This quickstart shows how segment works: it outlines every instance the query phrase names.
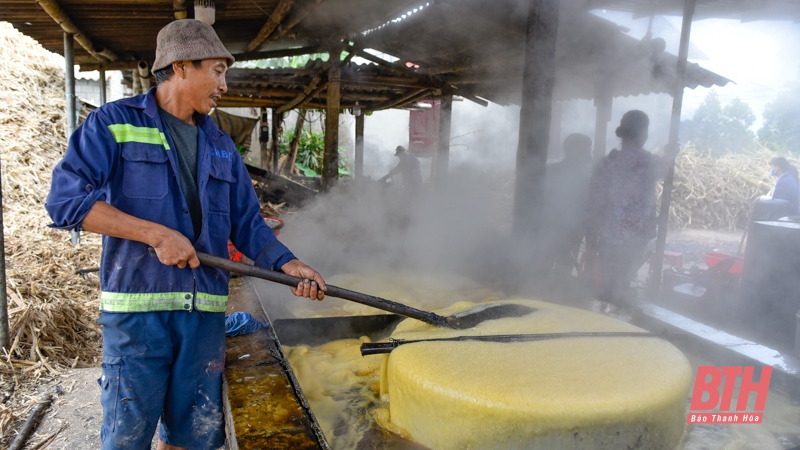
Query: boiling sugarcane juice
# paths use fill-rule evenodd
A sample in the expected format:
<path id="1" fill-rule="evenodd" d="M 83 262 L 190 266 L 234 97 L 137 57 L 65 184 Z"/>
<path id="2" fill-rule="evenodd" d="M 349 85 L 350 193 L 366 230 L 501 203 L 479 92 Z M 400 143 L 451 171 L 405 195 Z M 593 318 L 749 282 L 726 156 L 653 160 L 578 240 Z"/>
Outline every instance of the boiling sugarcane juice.
<path id="1" fill-rule="evenodd" d="M 722 448 L 702 443 L 715 434 L 702 427 L 686 427 L 686 404 L 696 369 L 676 347 L 660 338 L 599 337 L 573 338 L 531 342 L 501 343 L 468 341 L 402 344 L 389 355 L 360 356 L 359 346 L 369 338 L 335 341 L 318 347 L 297 346 L 285 348 L 288 359 L 333 449 L 367 448 L 376 427 L 430 449 L 498 448 L 594 449 L 639 448 L 659 449 L 690 448 Z M 468 335 L 521 334 L 576 332 L 638 332 L 645 331 L 622 321 L 582 310 L 531 300 L 511 300 L 537 309 L 528 316 L 488 321 L 468 330 L 452 330 L 433 327 L 411 319 L 400 323 L 391 337 L 408 340 Z M 731 431 L 732 448 L 775 448 L 753 446 L 760 434 L 774 435 L 774 430 Z M 781 430 L 790 429 L 791 417 L 800 418 L 800 409 L 785 403 L 783 411 L 772 416 L 785 416 Z M 475 306 L 472 302 L 459 302 L 438 312 L 446 316 Z"/>

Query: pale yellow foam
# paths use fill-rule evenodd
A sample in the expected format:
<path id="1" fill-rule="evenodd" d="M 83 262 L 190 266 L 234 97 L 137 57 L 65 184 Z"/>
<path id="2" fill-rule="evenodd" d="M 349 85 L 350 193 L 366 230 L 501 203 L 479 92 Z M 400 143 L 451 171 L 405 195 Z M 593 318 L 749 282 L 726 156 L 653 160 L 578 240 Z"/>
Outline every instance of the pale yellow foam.
<path id="1" fill-rule="evenodd" d="M 461 301 L 482 302 L 502 298 L 502 293 L 482 288 L 471 280 L 455 275 L 424 275 L 400 272 L 387 272 L 368 275 L 339 274 L 325 279 L 328 283 L 336 286 L 385 298 L 413 307 L 430 310 L 445 307 Z M 328 298 L 323 303 L 306 303 L 304 308 L 297 309 L 293 313 L 295 318 L 310 318 L 340 316 L 386 314 L 384 311 L 367 306 L 334 298 Z"/>
<path id="2" fill-rule="evenodd" d="M 652 338 L 572 338 L 522 343 L 447 342 L 406 344 L 394 350 L 388 360 L 381 391 L 389 393 L 390 423 L 407 431 L 412 439 L 433 449 L 498 448 L 621 448 L 638 443 L 639 448 L 672 448 L 679 443 L 685 420 L 685 404 L 692 379 L 691 365 L 679 350 L 664 340 Z M 514 301 L 538 308 L 537 312 L 525 317 L 489 321 L 469 330 L 451 330 L 433 327 L 414 320 L 407 320 L 398 325 L 393 337 L 399 339 L 420 339 L 452 336 L 583 331 L 645 331 L 626 323 L 586 311 L 535 301 Z M 469 308 L 472 304 L 460 303 L 440 312 L 445 315 Z"/>

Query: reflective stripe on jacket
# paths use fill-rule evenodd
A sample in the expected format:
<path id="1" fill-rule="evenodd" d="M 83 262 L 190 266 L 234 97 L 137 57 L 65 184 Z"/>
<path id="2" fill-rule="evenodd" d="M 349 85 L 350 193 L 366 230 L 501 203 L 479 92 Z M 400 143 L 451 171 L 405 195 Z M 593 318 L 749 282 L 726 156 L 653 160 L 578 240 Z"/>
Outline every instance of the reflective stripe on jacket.
<path id="1" fill-rule="evenodd" d="M 198 130 L 198 168 L 197 178 L 203 221 L 200 237 L 195 237 L 188 208 L 178 180 L 179 172 L 174 143 L 158 112 L 153 88 L 149 93 L 107 104 L 94 111 L 70 138 L 65 158 L 55 167 L 46 206 L 56 228 L 81 230 L 82 221 L 96 201 L 103 201 L 132 216 L 158 223 L 182 233 L 193 243 L 196 250 L 228 258 L 227 240 L 231 240 L 238 250 L 255 261 L 257 266 L 276 270 L 295 256 L 279 241 L 260 215 L 260 206 L 245 166 L 230 137 L 218 128 L 207 115 L 196 115 Z M 196 269 L 162 265 L 154 249 L 141 242 L 104 236 L 101 264 L 101 310 L 111 312 L 135 312 L 197 309 L 212 312 L 224 312 L 227 304 L 229 272 L 203 266 Z"/>

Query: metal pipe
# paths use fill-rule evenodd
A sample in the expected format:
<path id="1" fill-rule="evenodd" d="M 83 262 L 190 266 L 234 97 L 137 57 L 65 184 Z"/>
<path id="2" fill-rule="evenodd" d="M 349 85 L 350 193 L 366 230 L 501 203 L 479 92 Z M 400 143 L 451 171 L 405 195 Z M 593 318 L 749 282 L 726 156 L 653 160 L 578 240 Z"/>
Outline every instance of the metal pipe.
<path id="1" fill-rule="evenodd" d="M 100 105 L 104 105 L 107 101 L 107 93 L 106 78 L 106 74 L 104 69 L 99 69 L 99 79 L 100 97 L 99 102 L 100 100 Z"/>
<path id="2" fill-rule="evenodd" d="M 800 358 L 800 309 L 796 314 L 796 328 L 795 337 L 794 352 L 796 357 Z"/>
<path id="3" fill-rule="evenodd" d="M 75 90 L 74 57 L 74 42 L 73 35 L 68 33 L 64 33 L 64 46 L 65 68 L 65 80 L 67 119 L 67 139 L 71 136 L 77 126 L 77 116 Z"/>
<path id="4" fill-rule="evenodd" d="M 692 20 L 695 10 L 696 0 L 684 0 L 683 18 L 676 76 L 676 81 L 668 143 L 665 152 L 677 154 L 680 122 L 687 64 Z M 674 176 L 674 160 L 670 163 L 670 168 L 665 178 L 663 187 L 655 250 L 650 268 L 649 290 L 652 295 L 660 291 L 665 246 Z"/>

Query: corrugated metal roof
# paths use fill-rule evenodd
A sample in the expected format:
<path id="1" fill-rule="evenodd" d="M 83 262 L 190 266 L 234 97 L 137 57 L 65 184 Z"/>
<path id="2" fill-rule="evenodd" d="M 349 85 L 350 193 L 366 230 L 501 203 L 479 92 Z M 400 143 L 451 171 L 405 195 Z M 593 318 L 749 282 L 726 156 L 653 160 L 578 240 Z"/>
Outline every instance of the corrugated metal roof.
<path id="1" fill-rule="evenodd" d="M 110 49 L 119 55 L 121 60 L 154 60 L 155 38 L 159 30 L 173 19 L 173 0 L 58 0 L 59 4 L 65 12 L 96 46 Z M 344 37 L 379 25 L 420 4 L 420 0 L 297 0 L 289 14 L 312 4 L 320 4 L 282 38 L 270 43 L 264 50 L 333 42 Z M 215 29 L 229 50 L 235 54 L 244 52 L 246 46 L 255 36 L 278 4 L 278 0 L 217 0 Z M 52 52 L 63 54 L 63 30 L 34 0 L 0 0 L 0 20 L 10 22 L 23 33 L 35 39 Z M 76 45 L 76 63 L 97 63 L 84 49 Z"/>
<path id="2" fill-rule="evenodd" d="M 343 103 L 360 96 L 378 102 L 386 96 L 407 94 L 411 89 L 430 88 L 433 96 L 441 86 L 464 96 L 477 95 L 502 104 L 516 103 L 521 89 L 527 2 L 518 0 L 439 0 L 399 21 L 390 21 L 429 2 L 421 0 L 297 0 L 287 17 L 307 7 L 319 5 L 286 34 L 268 45 L 266 49 L 337 43 L 347 36 L 362 48 L 372 48 L 400 58 L 399 64 L 410 62 L 419 65 L 418 76 L 381 67 L 382 73 L 369 75 L 374 66 L 355 67 L 351 64 L 347 70 L 352 79 L 343 78 Z M 614 24 L 587 13 L 580 2 L 563 1 L 558 41 L 555 98 L 593 98 L 599 89 L 609 90 L 616 96 L 672 91 L 677 58 L 654 48 L 654 42 L 642 42 L 626 35 Z M 59 0 L 61 7 L 98 47 L 111 49 L 123 61 L 153 60 L 156 32 L 173 18 L 172 0 L 136 0 L 132 3 L 103 0 Z M 233 54 L 241 53 L 278 4 L 278 0 L 218 0 L 215 29 Z M 63 33 L 53 19 L 32 0 L 0 0 L 0 20 L 7 20 L 54 52 L 63 54 Z M 258 90 L 274 94 L 276 102 L 302 88 L 314 75 L 320 73 L 319 68 L 306 68 L 308 75 L 281 78 L 280 71 L 267 75 L 263 72 L 255 76 L 272 80 L 265 84 L 255 79 L 245 82 L 234 69 L 230 73 L 231 95 L 252 99 L 265 97 Z M 687 87 L 724 85 L 730 80 L 692 64 L 687 75 Z M 77 63 L 97 62 L 77 44 Z M 612 0 L 591 0 L 586 5 L 591 6 L 613 4 Z M 383 76 L 385 83 L 376 81 L 375 76 Z"/>
<path id="3" fill-rule="evenodd" d="M 445 80 L 484 98 L 503 104 L 519 102 L 525 49 L 525 17 L 514 0 L 495 0 L 493 10 L 482 8 L 482 0 L 448 0 L 438 3 L 411 18 L 366 36 L 362 44 L 419 65 L 422 72 L 444 75 Z M 663 92 L 672 93 L 676 82 L 677 57 L 663 51 L 658 40 L 642 41 L 626 35 L 616 24 L 579 10 L 563 9 L 559 25 L 556 55 L 556 78 L 554 94 L 555 99 L 594 98 L 599 89 L 612 92 L 613 97 Z M 725 86 L 731 80 L 691 63 L 687 71 L 686 88 Z"/>
<path id="4" fill-rule="evenodd" d="M 785 20 L 800 21 L 800 3 L 796 0 L 697 0 L 694 19 L 720 18 L 735 19 L 743 21 L 768 20 Z M 646 17 L 652 15 L 665 15 L 682 16 L 684 0 L 585 0 L 586 9 L 605 9 L 630 12 L 639 17 Z"/>

